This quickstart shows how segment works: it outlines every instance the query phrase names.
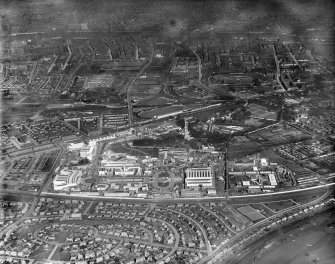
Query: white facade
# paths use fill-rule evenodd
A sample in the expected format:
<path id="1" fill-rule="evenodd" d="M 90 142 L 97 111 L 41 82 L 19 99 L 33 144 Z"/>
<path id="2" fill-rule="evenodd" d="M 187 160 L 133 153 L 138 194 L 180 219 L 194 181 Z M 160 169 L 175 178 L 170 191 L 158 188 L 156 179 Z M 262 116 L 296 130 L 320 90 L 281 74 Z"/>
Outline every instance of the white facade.
<path id="1" fill-rule="evenodd" d="M 200 184 L 204 187 L 208 187 L 210 188 L 214 186 L 213 181 L 213 173 L 211 167 L 206 167 L 208 168 L 190 168 L 186 169 L 186 180 L 185 178 L 186 187 L 199 187 Z"/>
<path id="2" fill-rule="evenodd" d="M 80 142 L 78 143 L 70 143 L 68 146 L 69 151 L 79 150 L 80 149 L 84 147 L 85 143 L 84 142 Z"/>
<path id="3" fill-rule="evenodd" d="M 76 187 L 80 181 L 82 174 L 83 174 L 82 171 L 76 170 L 70 170 L 66 168 L 65 168 L 61 170 L 59 174 L 56 175 L 53 181 L 53 186 L 54 190 L 60 190 L 67 189 L 71 187 Z"/>
<path id="4" fill-rule="evenodd" d="M 93 156 L 94 149 L 94 145 L 90 145 L 92 144 L 83 146 L 81 150 L 80 151 L 80 157 L 82 158 L 86 158 L 90 160 L 92 160 Z"/>
<path id="5" fill-rule="evenodd" d="M 103 160 L 101 163 L 103 166 L 98 169 L 99 176 L 107 176 L 111 175 L 124 176 L 129 176 L 139 174 L 141 174 L 141 168 L 138 164 L 125 161 L 117 162 L 119 161 L 111 161 L 107 162 Z"/>

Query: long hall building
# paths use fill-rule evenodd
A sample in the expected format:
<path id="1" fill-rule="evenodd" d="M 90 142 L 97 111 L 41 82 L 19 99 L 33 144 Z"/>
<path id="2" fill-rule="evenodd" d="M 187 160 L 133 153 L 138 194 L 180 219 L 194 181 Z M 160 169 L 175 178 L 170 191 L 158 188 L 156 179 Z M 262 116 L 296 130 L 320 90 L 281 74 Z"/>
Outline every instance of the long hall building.
<path id="1" fill-rule="evenodd" d="M 185 183 L 186 187 L 192 188 L 197 187 L 200 185 L 207 188 L 211 188 L 214 186 L 213 181 L 213 173 L 211 168 L 210 167 L 206 167 L 204 168 L 190 168 L 186 169 L 185 173 L 186 173 Z"/>

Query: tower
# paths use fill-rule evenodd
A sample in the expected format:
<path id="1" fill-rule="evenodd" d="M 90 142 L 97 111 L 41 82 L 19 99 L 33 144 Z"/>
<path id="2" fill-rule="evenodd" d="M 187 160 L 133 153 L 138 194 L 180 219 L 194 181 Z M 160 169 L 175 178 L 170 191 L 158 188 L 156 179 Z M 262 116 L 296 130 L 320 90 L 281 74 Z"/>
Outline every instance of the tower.
<path id="1" fill-rule="evenodd" d="M 190 117 L 188 118 L 184 118 L 185 125 L 184 128 L 184 139 L 188 140 L 192 139 L 192 138 L 189 133 L 188 124 L 189 126 L 188 120 L 191 119 Z"/>
<path id="2" fill-rule="evenodd" d="M 110 58 L 111 61 L 113 61 L 113 59 L 112 52 L 110 48 L 108 48 L 108 54 Z"/>
<path id="3" fill-rule="evenodd" d="M 135 46 L 135 60 L 138 61 L 139 61 L 139 50 L 137 46 Z"/>

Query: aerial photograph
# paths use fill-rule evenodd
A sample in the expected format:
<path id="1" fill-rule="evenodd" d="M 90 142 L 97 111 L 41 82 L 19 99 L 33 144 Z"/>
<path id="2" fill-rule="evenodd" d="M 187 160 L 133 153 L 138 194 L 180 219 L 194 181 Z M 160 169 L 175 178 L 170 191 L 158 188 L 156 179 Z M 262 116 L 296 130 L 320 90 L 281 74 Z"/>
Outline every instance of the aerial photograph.
<path id="1" fill-rule="evenodd" d="M 335 2 L 331 0 L 0 0 L 0 147 L 0 264 L 316 264 L 335 264 Z"/>

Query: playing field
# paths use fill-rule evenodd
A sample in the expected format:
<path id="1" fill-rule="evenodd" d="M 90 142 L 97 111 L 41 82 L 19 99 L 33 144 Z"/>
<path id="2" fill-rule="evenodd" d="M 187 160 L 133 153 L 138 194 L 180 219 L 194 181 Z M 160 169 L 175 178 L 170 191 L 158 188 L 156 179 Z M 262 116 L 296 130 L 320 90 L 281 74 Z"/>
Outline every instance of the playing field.
<path id="1" fill-rule="evenodd" d="M 248 218 L 252 221 L 254 222 L 265 218 L 266 217 L 253 208 L 251 206 L 247 205 L 239 208 L 237 210 Z"/>

